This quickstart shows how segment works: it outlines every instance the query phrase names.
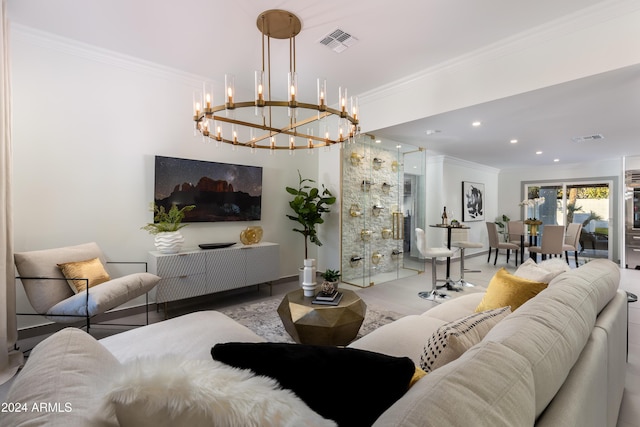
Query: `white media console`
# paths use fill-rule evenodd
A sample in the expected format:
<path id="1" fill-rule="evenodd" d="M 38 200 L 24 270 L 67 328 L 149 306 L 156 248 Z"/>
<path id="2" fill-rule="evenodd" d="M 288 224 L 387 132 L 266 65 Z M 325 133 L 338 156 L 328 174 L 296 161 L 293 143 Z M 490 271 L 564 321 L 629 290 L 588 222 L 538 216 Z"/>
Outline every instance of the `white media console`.
<path id="1" fill-rule="evenodd" d="M 279 244 L 266 242 L 262 242 L 254 245 L 244 245 L 240 243 L 227 248 L 211 249 L 204 250 L 198 248 L 182 251 L 176 254 L 165 254 L 155 251 L 149 253 L 148 266 L 149 272 L 158 275 L 161 279 L 156 288 L 156 303 L 163 303 L 238 288 L 270 282 L 280 278 L 279 267 Z"/>

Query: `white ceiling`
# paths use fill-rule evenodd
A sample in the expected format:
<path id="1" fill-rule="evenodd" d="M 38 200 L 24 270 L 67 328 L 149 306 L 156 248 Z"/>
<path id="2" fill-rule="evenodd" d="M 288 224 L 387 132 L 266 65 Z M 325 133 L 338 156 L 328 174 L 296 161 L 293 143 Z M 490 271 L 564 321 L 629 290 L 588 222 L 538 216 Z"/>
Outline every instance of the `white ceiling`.
<path id="1" fill-rule="evenodd" d="M 530 31 L 602 3 L 607 0 L 540 0 L 534 1 L 492 0 L 406 0 L 390 4 L 388 0 L 325 0 L 321 2 L 294 0 L 82 0 L 8 0 L 8 11 L 11 22 L 198 75 L 220 79 L 224 73 L 235 73 L 237 82 L 253 83 L 253 70 L 260 67 L 260 34 L 256 26 L 257 16 L 266 9 L 286 9 L 301 18 L 303 29 L 297 39 L 297 70 L 302 80 L 314 81 L 319 75 L 327 78 L 330 93 L 339 84 L 348 88 L 350 94 L 361 94 L 404 77 L 522 33 Z M 640 108 L 640 66 L 634 66 L 548 88 L 431 117 L 374 132 L 377 136 L 422 146 L 434 151 L 500 168 L 551 163 L 555 157 L 565 164 L 640 153 L 636 139 L 640 126 L 637 119 Z M 318 43 L 321 37 L 339 28 L 360 40 L 353 46 L 339 55 Z M 570 138 L 603 133 L 605 140 L 577 145 Z M 275 41 L 272 50 L 273 63 L 288 56 L 288 48 L 277 46 Z M 481 120 L 484 124 L 477 128 L 470 127 L 471 120 Z M 426 136 L 426 129 L 440 130 L 436 135 Z M 315 86 L 299 89 L 315 94 Z M 513 138 L 520 140 L 516 145 L 508 142 Z M 538 156 L 532 154 L 536 149 L 544 152 Z"/>

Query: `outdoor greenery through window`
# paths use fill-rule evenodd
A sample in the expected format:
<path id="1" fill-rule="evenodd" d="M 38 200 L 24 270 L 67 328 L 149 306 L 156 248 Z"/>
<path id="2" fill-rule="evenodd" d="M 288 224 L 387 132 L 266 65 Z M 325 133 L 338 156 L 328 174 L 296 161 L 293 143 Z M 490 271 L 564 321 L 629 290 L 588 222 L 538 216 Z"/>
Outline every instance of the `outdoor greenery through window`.
<path id="1" fill-rule="evenodd" d="M 582 230 L 580 238 L 581 253 L 586 256 L 601 257 L 608 257 L 609 245 L 609 236 L 612 225 L 610 221 L 611 215 L 610 183 L 599 183 L 577 184 L 562 183 L 558 184 L 525 185 L 526 199 L 545 199 L 538 206 L 525 206 L 524 217 L 529 218 L 537 217 L 542 223 L 541 232 L 545 225 L 566 225 L 572 223 L 582 223 Z"/>

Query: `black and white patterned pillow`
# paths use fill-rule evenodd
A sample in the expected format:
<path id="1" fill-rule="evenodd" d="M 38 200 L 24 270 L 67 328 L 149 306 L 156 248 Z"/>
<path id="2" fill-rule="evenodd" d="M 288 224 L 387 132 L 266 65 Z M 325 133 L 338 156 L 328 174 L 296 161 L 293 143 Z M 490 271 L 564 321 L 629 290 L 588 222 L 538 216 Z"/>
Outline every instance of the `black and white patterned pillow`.
<path id="1" fill-rule="evenodd" d="M 430 372 L 458 358 L 467 350 L 481 341 L 484 337 L 498 322 L 512 312 L 508 305 L 507 307 L 475 313 L 441 326 L 428 340 L 421 355 L 420 366 L 426 372 Z"/>

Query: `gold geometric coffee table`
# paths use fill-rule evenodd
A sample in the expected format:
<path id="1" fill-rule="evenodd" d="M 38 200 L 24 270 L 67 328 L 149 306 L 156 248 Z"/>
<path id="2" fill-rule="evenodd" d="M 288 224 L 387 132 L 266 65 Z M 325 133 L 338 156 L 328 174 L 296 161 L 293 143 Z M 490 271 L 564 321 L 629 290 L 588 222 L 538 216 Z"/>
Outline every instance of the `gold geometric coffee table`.
<path id="1" fill-rule="evenodd" d="M 297 343 L 317 345 L 345 346 L 355 339 L 362 324 L 366 313 L 366 305 L 355 292 L 348 290 L 338 290 L 344 294 L 338 306 L 320 305 L 312 304 L 313 297 L 304 297 L 303 290 L 299 289 L 286 294 L 277 311 L 286 330 Z"/>

